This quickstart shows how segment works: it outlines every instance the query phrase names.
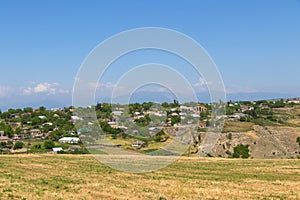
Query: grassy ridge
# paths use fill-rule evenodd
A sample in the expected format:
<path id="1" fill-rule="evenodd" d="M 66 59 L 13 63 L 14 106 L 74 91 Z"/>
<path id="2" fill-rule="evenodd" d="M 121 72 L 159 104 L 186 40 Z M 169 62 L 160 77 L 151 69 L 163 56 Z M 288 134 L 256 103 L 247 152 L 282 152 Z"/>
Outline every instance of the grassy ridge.
<path id="1" fill-rule="evenodd" d="M 98 162 L 90 155 L 8 155 L 4 156 L 0 156 L 0 199 L 86 199 L 300 199 L 300 160 L 252 160 L 205 158 L 206 159 L 192 158 L 182 158 L 168 167 L 155 172 L 143 174 L 130 174 L 116 171 Z"/>

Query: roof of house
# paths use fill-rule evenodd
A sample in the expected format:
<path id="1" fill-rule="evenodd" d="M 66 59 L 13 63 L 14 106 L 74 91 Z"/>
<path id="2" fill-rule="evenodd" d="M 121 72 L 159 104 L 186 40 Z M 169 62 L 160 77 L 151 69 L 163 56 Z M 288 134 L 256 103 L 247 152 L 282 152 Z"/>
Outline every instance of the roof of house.
<path id="1" fill-rule="evenodd" d="M 136 141 L 132 143 L 132 145 L 137 146 L 145 144 L 145 142 L 141 141 Z"/>
<path id="2" fill-rule="evenodd" d="M 51 149 L 53 150 L 52 151 L 56 152 L 61 151 L 64 149 L 61 147 L 55 147 Z"/>
<path id="3" fill-rule="evenodd" d="M 10 138 L 6 136 L 0 136 L 0 141 L 3 141 L 10 140 Z"/>
<path id="4" fill-rule="evenodd" d="M 81 140 L 77 137 L 62 137 L 64 138 L 60 138 L 59 141 L 77 141 Z"/>

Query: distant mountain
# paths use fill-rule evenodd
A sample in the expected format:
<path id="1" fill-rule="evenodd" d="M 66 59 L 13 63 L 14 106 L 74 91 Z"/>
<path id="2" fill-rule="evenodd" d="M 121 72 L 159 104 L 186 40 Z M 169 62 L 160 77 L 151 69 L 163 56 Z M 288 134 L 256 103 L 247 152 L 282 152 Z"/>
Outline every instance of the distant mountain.
<path id="1" fill-rule="evenodd" d="M 58 95 L 37 95 L 25 96 L 5 97 L 1 97 L 0 102 L 0 109 L 4 111 L 10 108 L 23 108 L 28 106 L 36 108 L 40 106 L 44 106 L 48 108 L 59 107 L 67 107 L 72 105 L 72 95 L 70 94 Z M 175 99 L 183 99 L 184 102 L 190 101 L 195 99 L 184 97 L 183 95 L 178 98 L 173 94 L 169 92 L 151 92 L 141 91 L 133 94 L 130 98 L 129 102 L 139 102 L 139 103 L 152 101 L 156 103 L 167 102 L 171 102 Z M 227 94 L 227 101 L 246 101 L 263 100 L 285 98 L 293 98 L 297 97 L 289 94 L 279 93 L 257 92 L 253 93 L 234 93 Z M 127 104 L 127 96 L 120 96 L 116 98 L 111 101 L 111 98 L 107 96 L 95 97 L 95 104 L 98 102 L 107 102 L 120 103 Z M 211 102 L 210 96 L 208 92 L 201 93 L 197 93 L 197 97 L 199 102 L 207 103 Z"/>
<path id="2" fill-rule="evenodd" d="M 290 98 L 294 98 L 296 97 L 290 94 L 280 93 L 261 92 L 254 92 L 252 93 L 241 93 L 227 94 L 227 100 L 238 101 L 248 101 L 263 100 L 267 100 L 285 98 L 283 99 Z"/>
<path id="3" fill-rule="evenodd" d="M 274 99 L 287 98 L 295 98 L 295 96 L 288 94 L 280 93 L 258 92 L 254 92 L 250 93 L 232 93 L 226 94 L 226 97 L 227 101 L 245 101 L 266 100 Z M 160 103 L 163 102 L 171 102 L 175 99 L 179 99 L 175 95 L 170 93 L 164 92 L 146 92 L 142 91 L 144 92 L 138 92 L 133 94 L 130 99 L 130 102 L 138 102 L 140 103 L 149 101 L 154 102 Z M 202 93 L 197 93 L 197 97 L 199 102 L 207 103 L 211 102 L 211 98 L 209 93 L 208 92 L 204 92 Z M 124 103 L 126 103 L 127 97 L 125 96 L 120 96 L 118 97 L 113 99 L 113 102 Z M 111 102 L 111 99 L 108 97 L 101 97 L 96 99 L 98 100 L 96 101 L 103 102 Z M 188 102 L 189 98 L 185 98 L 181 96 L 180 97 L 180 98 L 187 99 Z M 192 99 L 191 97 L 190 100 Z"/>

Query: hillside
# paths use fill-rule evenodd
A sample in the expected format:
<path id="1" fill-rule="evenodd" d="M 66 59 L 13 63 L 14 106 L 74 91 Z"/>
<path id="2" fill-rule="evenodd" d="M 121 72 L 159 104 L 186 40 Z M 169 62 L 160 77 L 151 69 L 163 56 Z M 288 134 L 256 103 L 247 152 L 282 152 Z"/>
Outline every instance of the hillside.
<path id="1" fill-rule="evenodd" d="M 171 103 L 164 102 L 160 104 L 150 102 L 134 103 L 126 105 L 102 103 L 85 108 L 56 108 L 48 110 L 44 107 L 34 109 L 29 107 L 21 109 L 10 109 L 5 112 L 0 112 L 0 150 L 1 154 L 20 153 L 88 153 L 89 144 L 94 145 L 100 144 L 99 139 L 105 137 L 110 145 L 120 148 L 126 151 L 155 155 L 159 151 L 165 155 L 174 155 L 178 152 L 166 151 L 164 147 L 170 143 L 176 135 L 184 133 L 184 143 L 189 146 L 187 151 L 178 153 L 189 156 L 198 156 L 208 131 L 213 127 L 218 127 L 221 132 L 217 142 L 210 152 L 204 152 L 206 156 L 232 158 L 300 158 L 300 101 L 296 99 L 284 100 L 279 100 L 245 101 L 241 102 L 213 103 L 208 104 L 192 102 L 181 104 L 175 100 Z M 224 111 L 216 121 L 211 119 L 213 110 L 224 106 Z M 93 149 L 92 153 L 99 152 L 103 153 L 103 149 Z"/>
<path id="2" fill-rule="evenodd" d="M 300 158 L 300 144 L 296 142 L 300 135 L 300 106 L 293 106 L 285 106 L 278 108 L 268 108 L 269 115 L 265 116 L 261 115 L 247 122 L 239 120 L 226 120 L 223 132 L 213 150 L 212 156 L 230 157 L 234 151 L 233 148 L 240 144 L 249 145 L 250 158 Z"/>

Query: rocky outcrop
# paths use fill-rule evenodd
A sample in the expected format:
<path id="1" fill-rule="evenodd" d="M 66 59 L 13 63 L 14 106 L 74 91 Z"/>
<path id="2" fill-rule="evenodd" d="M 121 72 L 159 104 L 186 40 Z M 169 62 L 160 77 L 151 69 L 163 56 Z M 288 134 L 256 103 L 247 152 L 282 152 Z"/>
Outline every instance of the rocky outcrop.
<path id="1" fill-rule="evenodd" d="M 211 152 L 211 155 L 215 156 L 224 157 L 230 157 L 234 151 L 233 148 L 239 144 L 249 145 L 250 155 L 251 158 L 295 158 L 300 157 L 300 148 L 296 140 L 297 137 L 300 136 L 300 128 L 288 127 L 266 127 L 255 125 L 252 131 L 242 132 L 234 132 L 222 133 L 219 138 L 217 142 Z"/>

